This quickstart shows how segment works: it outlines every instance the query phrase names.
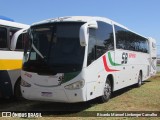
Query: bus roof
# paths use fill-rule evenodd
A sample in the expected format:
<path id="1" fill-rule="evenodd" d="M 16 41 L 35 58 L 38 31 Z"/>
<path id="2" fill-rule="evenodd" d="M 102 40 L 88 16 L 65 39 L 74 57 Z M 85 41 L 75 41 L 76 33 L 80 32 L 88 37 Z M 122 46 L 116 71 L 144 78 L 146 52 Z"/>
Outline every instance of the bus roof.
<path id="1" fill-rule="evenodd" d="M 123 27 L 126 28 L 125 26 L 121 25 L 120 24 L 113 21 L 107 18 L 103 17 L 96 17 L 92 16 L 94 17 L 90 16 L 65 16 L 67 17 L 63 17 L 53 18 L 49 19 L 34 23 L 31 25 L 36 25 L 49 23 L 56 22 L 68 22 L 66 21 L 71 22 L 69 21 L 78 22 L 86 22 L 94 20 L 98 21 L 98 20 L 107 22 L 108 23 L 113 23 Z"/>
<path id="2" fill-rule="evenodd" d="M 12 27 L 23 28 L 27 28 L 25 29 L 29 28 L 29 25 L 24 24 L 11 21 L 5 20 L 0 19 L 0 26 L 7 26 Z"/>
<path id="3" fill-rule="evenodd" d="M 76 22 L 86 22 L 94 20 L 98 21 L 102 21 L 112 24 L 114 24 L 121 27 L 134 33 L 143 37 L 145 37 L 135 32 L 120 24 L 112 20 L 105 17 L 101 17 L 91 16 L 67 16 L 65 17 L 61 17 L 49 19 L 38 22 L 32 24 L 32 26 L 37 25 L 50 23 L 55 22 L 68 22 L 66 21 L 71 22 L 71 21 Z"/>

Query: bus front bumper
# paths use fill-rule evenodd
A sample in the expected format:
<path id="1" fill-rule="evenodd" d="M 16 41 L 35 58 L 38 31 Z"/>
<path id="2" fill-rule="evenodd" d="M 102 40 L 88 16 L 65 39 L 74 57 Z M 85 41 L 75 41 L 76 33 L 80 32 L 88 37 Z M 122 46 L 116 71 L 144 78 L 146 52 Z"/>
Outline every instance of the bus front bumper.
<path id="1" fill-rule="evenodd" d="M 83 91 L 79 90 L 75 90 L 71 91 L 73 90 L 58 89 L 53 87 L 51 88 L 43 88 L 45 87 L 35 88 L 34 89 L 31 87 L 25 87 L 21 86 L 21 91 L 22 95 L 25 99 L 32 100 L 44 101 L 59 102 L 73 103 L 86 101 L 86 98 L 84 94 L 83 95 Z"/>

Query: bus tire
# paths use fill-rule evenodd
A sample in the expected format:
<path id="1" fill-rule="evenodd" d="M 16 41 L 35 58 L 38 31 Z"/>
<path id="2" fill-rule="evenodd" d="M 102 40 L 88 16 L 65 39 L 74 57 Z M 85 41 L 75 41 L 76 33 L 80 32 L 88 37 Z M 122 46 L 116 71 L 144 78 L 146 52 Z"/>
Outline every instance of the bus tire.
<path id="1" fill-rule="evenodd" d="M 109 80 L 108 78 L 105 83 L 105 85 L 103 91 L 103 95 L 98 98 L 98 100 L 101 104 L 102 103 L 106 102 L 110 99 L 112 90 L 110 81 Z"/>
<path id="2" fill-rule="evenodd" d="M 14 98 L 17 100 L 21 100 L 22 98 L 22 96 L 20 86 L 21 82 L 21 78 L 19 78 L 15 84 L 14 91 Z"/>
<path id="3" fill-rule="evenodd" d="M 137 87 L 140 87 L 142 84 L 142 72 L 140 70 L 138 77 Z"/>

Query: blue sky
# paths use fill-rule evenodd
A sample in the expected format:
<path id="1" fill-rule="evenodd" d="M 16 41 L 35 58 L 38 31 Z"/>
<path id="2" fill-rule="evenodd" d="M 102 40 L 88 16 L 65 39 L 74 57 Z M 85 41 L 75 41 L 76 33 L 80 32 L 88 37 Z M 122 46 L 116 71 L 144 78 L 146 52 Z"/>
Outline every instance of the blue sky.
<path id="1" fill-rule="evenodd" d="M 80 16 L 100 16 L 109 18 L 121 24 L 138 33 L 147 37 L 149 36 L 155 38 L 157 42 L 158 48 L 158 52 L 160 55 L 160 4 L 160 0 L 13 0 L 15 1 L 7 0 L 1 0 L 0 7 L 0 15 L 3 15 L 9 17 L 13 19 L 17 22 L 28 24 L 30 25 L 31 24 L 45 19 L 58 17 L 65 16 L 75 16 L 73 15 Z"/>

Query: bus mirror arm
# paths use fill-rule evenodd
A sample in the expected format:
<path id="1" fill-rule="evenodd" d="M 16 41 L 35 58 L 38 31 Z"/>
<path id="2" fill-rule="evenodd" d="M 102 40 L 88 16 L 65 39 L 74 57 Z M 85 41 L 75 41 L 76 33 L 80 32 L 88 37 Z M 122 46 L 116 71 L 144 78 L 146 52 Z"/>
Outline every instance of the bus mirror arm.
<path id="1" fill-rule="evenodd" d="M 14 51 L 16 47 L 17 40 L 17 36 L 18 35 L 14 34 L 11 40 L 10 49 Z"/>
<path id="2" fill-rule="evenodd" d="M 18 37 L 26 30 L 28 29 L 22 29 L 20 30 L 15 33 L 14 34 L 11 40 L 11 42 L 10 49 L 14 51 L 16 48 Z"/>
<path id="3" fill-rule="evenodd" d="M 96 29 L 98 28 L 97 22 L 95 21 L 92 21 L 88 22 L 81 26 L 80 29 L 79 35 L 80 41 L 80 45 L 82 46 L 86 46 L 88 42 L 89 36 L 89 30 L 87 29 L 91 28 Z"/>

